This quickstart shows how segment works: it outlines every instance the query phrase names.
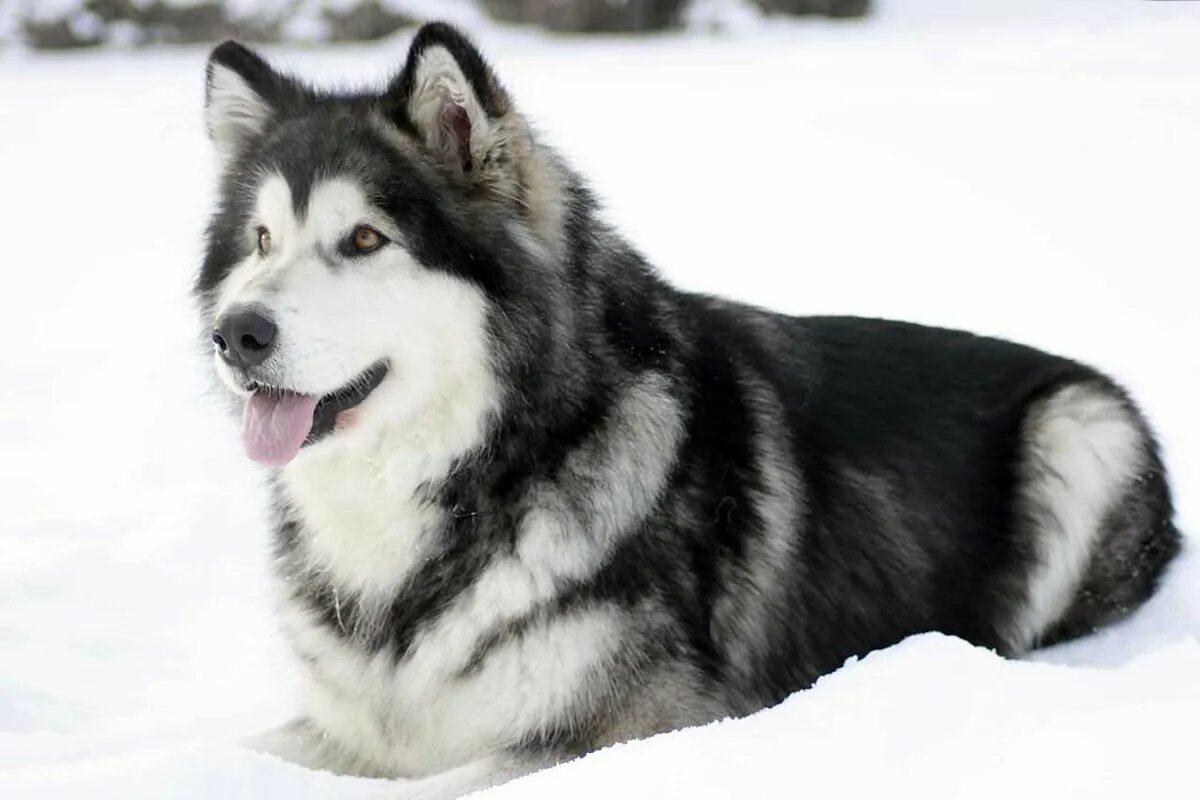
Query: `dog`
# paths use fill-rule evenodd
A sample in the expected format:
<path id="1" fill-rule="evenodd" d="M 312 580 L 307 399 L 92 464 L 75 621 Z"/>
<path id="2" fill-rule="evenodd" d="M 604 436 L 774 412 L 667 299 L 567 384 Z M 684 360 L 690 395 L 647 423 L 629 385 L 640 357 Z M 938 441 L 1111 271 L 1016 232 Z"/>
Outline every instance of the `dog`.
<path id="1" fill-rule="evenodd" d="M 304 714 L 254 745 L 314 769 L 396 779 L 398 797 L 455 797 L 619 742 L 767 708 L 857 656 L 920 632 L 941 631 L 1008 656 L 1089 632 L 1126 615 L 1147 599 L 1180 546 L 1165 469 L 1148 423 L 1121 386 L 1090 367 L 1010 342 L 900 322 L 842 317 L 791 317 L 671 287 L 599 214 L 582 178 L 538 138 L 478 49 L 454 27 L 433 22 L 418 29 L 401 70 L 380 91 L 330 92 L 310 87 L 233 41 L 215 48 L 206 67 L 206 121 L 221 173 L 195 293 L 217 375 L 242 413 L 245 452 L 269 468 L 282 625 L 304 679 Z"/>

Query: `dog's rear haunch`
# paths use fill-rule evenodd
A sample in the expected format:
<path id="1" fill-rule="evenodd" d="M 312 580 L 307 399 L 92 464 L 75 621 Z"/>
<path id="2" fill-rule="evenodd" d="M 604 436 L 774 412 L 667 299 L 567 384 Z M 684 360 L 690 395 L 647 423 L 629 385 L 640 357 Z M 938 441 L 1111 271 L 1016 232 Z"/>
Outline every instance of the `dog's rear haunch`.
<path id="1" fill-rule="evenodd" d="M 215 49 L 207 70 L 207 125 L 220 157 L 220 193 L 195 291 L 217 373 L 242 411 L 246 453 L 272 467 L 283 622 L 307 690 L 302 718 L 259 743 L 303 764 L 342 772 L 397 777 L 400 796 L 451 797 L 612 743 L 770 706 L 855 656 L 923 631 L 942 631 L 1009 655 L 1093 630 L 1130 612 L 1149 596 L 1179 546 L 1164 469 L 1145 419 L 1114 381 L 1085 366 L 1008 342 L 902 323 L 852 318 L 796 318 L 673 289 L 604 221 L 582 179 L 542 143 L 475 46 L 448 25 L 422 27 L 400 72 L 377 92 L 337 93 L 310 88 L 233 42 Z"/>

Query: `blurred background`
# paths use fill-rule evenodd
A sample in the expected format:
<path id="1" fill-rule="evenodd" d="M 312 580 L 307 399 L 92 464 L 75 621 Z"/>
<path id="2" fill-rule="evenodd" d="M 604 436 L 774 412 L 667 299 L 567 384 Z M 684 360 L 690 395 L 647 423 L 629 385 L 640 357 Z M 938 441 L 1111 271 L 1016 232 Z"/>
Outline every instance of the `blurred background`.
<path id="1" fill-rule="evenodd" d="M 233 37 L 248 41 L 321 43 L 376 40 L 417 24 L 422 17 L 444 13 L 444 7 L 474 5 L 495 21 L 532 25 L 563 33 L 645 33 L 698 25 L 721 27 L 733 19 L 756 14 L 856 18 L 866 14 L 870 0 L 426 0 L 417 3 L 404 0 L 7 0 L 7 16 L 0 31 L 4 41 L 41 49 L 61 49 L 113 44 L 135 46 L 205 42 Z"/>
<path id="2" fill-rule="evenodd" d="M 231 35 L 256 43 L 275 65 L 324 86 L 381 85 L 401 64 L 416 23 L 437 16 L 472 34 L 539 133 L 592 180 L 612 220 L 676 284 L 786 311 L 892 317 L 1000 335 L 1089 362 L 1116 375 L 1142 403 L 1162 440 L 1185 532 L 1200 533 L 1200 311 L 1200 146 L 1200 3 L 1064 0 L 101 0 L 0 0 L 0 516 L 0 798 L 367 797 L 377 788 L 298 771 L 227 746 L 238 737 L 283 721 L 295 708 L 292 664 L 274 628 L 269 581 L 270 541 L 262 473 L 243 456 L 234 421 L 214 389 L 190 294 L 213 196 L 215 163 L 203 127 L 204 65 L 212 43 Z M 671 744 L 626 749 L 552 796 L 780 797 L 802 753 L 806 792 L 836 797 L 921 785 L 924 797 L 1026 796 L 1031 774 L 1066 796 L 1179 796 L 1154 783 L 1180 778 L 1200 710 L 1200 562 L 1191 548 L 1154 602 L 1125 625 L 1016 665 L 923 645 L 905 650 L 905 662 L 866 659 L 851 678 L 825 680 L 771 717 L 774 727 L 710 728 L 705 759 L 682 744 L 668 791 L 647 777 Z M 749 792 L 734 788 L 747 768 L 778 779 Z M 1127 756 L 1140 741 L 1147 758 Z"/>

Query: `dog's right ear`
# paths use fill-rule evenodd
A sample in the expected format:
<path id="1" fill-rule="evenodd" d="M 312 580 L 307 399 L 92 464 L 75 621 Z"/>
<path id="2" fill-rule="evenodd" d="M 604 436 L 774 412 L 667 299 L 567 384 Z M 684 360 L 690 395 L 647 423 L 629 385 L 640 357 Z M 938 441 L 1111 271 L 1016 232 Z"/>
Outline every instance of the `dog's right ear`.
<path id="1" fill-rule="evenodd" d="M 279 74 L 258 54 L 230 39 L 215 48 L 209 57 L 206 73 L 206 122 L 209 135 L 223 161 L 227 163 L 237 157 L 255 137 L 261 134 L 271 120 L 300 91 L 294 81 Z"/>

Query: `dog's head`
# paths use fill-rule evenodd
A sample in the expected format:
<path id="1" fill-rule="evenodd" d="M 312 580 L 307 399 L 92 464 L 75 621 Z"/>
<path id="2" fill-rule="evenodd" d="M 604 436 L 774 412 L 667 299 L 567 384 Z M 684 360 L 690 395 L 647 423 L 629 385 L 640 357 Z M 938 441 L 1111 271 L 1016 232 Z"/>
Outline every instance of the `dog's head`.
<path id="1" fill-rule="evenodd" d="M 421 28 L 398 75 L 380 92 L 336 93 L 317 91 L 277 72 L 258 55 L 231 41 L 214 50 L 207 66 L 206 117 L 222 170 L 219 203 L 208 232 L 207 254 L 195 288 L 218 374 L 229 390 L 245 398 L 243 436 L 250 457 L 277 467 L 294 459 L 305 445 L 326 449 L 345 437 L 379 435 L 381 426 L 407 426 L 449 448 L 471 436 L 503 400 L 505 378 L 517 343 L 547 335 L 546 316 L 537 309 L 560 280 L 553 266 L 561 228 L 562 178 L 549 155 L 535 145 L 527 125 L 484 59 L 459 32 L 441 23 Z"/>

